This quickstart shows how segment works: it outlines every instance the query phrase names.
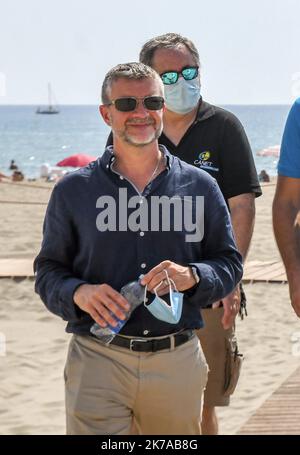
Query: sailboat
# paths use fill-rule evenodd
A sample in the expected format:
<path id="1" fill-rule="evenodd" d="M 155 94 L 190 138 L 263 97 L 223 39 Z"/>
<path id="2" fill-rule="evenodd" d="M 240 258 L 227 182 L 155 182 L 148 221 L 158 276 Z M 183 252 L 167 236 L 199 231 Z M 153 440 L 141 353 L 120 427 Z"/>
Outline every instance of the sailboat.
<path id="1" fill-rule="evenodd" d="M 53 93 L 52 92 L 50 83 L 48 83 L 48 107 L 40 109 L 42 108 L 38 107 L 35 113 L 40 114 L 57 114 L 59 113 L 59 109 L 52 104 Z"/>

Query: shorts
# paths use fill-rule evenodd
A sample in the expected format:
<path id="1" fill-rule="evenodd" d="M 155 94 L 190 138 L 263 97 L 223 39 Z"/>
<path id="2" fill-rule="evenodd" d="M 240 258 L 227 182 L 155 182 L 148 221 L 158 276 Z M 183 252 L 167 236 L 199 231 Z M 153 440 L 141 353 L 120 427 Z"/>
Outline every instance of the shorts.
<path id="1" fill-rule="evenodd" d="M 219 406 L 228 406 L 230 402 L 230 396 L 234 391 L 238 381 L 243 357 L 238 351 L 238 349 L 234 326 L 226 330 L 222 327 L 223 307 L 214 309 L 209 308 L 200 310 L 204 321 L 204 328 L 196 331 L 209 367 L 208 380 L 204 395 L 204 406 L 212 407 Z"/>

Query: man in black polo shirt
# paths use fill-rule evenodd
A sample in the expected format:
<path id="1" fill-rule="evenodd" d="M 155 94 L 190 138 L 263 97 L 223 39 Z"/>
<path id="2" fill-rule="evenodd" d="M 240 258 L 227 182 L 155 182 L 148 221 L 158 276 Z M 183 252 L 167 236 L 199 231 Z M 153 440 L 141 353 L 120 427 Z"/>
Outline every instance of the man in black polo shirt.
<path id="1" fill-rule="evenodd" d="M 255 199 L 261 192 L 250 146 L 242 125 L 232 113 L 203 101 L 200 92 L 200 78 L 198 72 L 200 64 L 198 51 L 190 40 L 175 33 L 169 33 L 149 40 L 140 51 L 140 61 L 152 67 L 159 73 L 164 84 L 166 104 L 163 132 L 159 139 L 159 143 L 165 145 L 170 152 L 186 162 L 206 171 L 217 180 L 231 213 L 231 218 L 238 247 L 245 261 L 253 231 L 255 215 Z M 226 365 L 230 363 L 228 351 L 235 351 L 237 346 L 234 331 L 234 323 L 241 301 L 239 286 L 235 291 L 226 298 L 214 305 L 214 310 L 208 308 L 201 310 L 205 325 L 198 333 L 210 370 L 204 401 L 202 421 L 202 434 L 218 434 L 218 423 L 214 407 L 229 405 L 230 389 L 234 388 L 226 374 Z"/>

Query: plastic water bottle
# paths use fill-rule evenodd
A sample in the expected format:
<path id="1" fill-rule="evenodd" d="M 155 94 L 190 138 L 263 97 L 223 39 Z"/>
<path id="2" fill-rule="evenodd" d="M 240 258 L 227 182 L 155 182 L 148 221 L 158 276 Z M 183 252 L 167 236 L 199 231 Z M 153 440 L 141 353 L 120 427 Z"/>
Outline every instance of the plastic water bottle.
<path id="1" fill-rule="evenodd" d="M 145 287 L 140 284 L 140 281 L 134 281 L 127 284 L 121 288 L 120 293 L 130 304 L 130 308 L 126 315 L 126 319 L 123 320 L 117 319 L 117 324 L 115 327 L 108 324 L 105 328 L 101 327 L 98 323 L 94 323 L 90 330 L 92 334 L 96 336 L 100 341 L 107 345 L 108 345 L 119 332 L 126 323 L 130 317 L 133 311 L 143 302 L 144 298 Z M 116 318 L 115 314 L 113 317 Z"/>

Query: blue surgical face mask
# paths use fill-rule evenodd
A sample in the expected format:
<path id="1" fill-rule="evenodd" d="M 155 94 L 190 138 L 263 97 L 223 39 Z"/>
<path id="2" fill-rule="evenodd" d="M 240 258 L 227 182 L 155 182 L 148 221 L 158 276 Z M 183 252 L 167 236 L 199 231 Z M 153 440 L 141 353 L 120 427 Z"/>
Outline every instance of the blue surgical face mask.
<path id="1" fill-rule="evenodd" d="M 185 114 L 193 110 L 197 105 L 200 99 L 200 82 L 199 77 L 189 81 L 187 81 L 181 76 L 175 84 L 168 85 L 164 85 L 165 102 L 167 109 L 173 112 L 180 114 Z"/>
<path id="2" fill-rule="evenodd" d="M 183 301 L 183 294 L 176 290 L 175 283 L 171 280 L 166 272 L 168 284 L 169 284 L 169 290 L 170 306 L 161 298 L 157 294 L 157 289 L 162 285 L 162 281 L 154 290 L 156 296 L 150 305 L 146 305 L 144 298 L 144 305 L 150 312 L 153 316 L 162 321 L 166 322 L 170 324 L 177 324 L 181 318 Z M 173 291 L 171 283 L 173 284 L 175 291 Z M 146 290 L 145 292 L 145 298 L 146 296 Z"/>

